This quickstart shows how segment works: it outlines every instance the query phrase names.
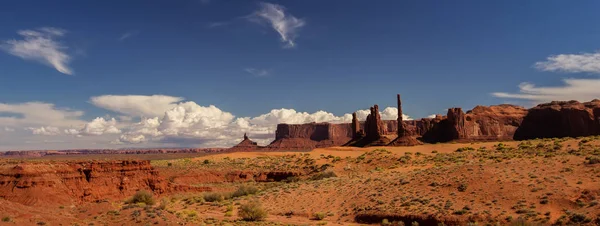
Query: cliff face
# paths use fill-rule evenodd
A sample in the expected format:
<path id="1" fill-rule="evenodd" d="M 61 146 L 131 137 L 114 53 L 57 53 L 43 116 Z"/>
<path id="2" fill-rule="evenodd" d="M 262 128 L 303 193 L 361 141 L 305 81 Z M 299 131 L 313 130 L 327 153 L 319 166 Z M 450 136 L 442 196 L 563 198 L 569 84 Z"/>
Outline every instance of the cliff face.
<path id="1" fill-rule="evenodd" d="M 352 137 L 352 127 L 351 123 L 338 124 L 322 123 L 311 123 L 307 124 L 278 124 L 276 132 L 276 139 L 266 147 L 273 149 L 286 149 L 303 150 L 321 147 L 338 146 L 348 142 Z"/>
<path id="2" fill-rule="evenodd" d="M 499 105 L 495 106 L 478 106 L 466 113 L 460 108 L 450 108 L 446 116 L 439 115 L 434 118 L 425 118 L 416 120 L 401 121 L 395 120 L 378 120 L 377 115 L 369 116 L 365 122 L 359 122 L 353 119 L 353 123 L 334 124 L 324 123 L 314 123 L 294 125 L 284 124 L 277 125 L 276 140 L 268 147 L 280 149 L 299 149 L 306 150 L 321 147 L 337 146 L 344 144 L 355 146 L 383 145 L 406 146 L 416 145 L 420 143 L 417 138 L 423 141 L 432 143 L 439 142 L 446 142 L 454 140 L 463 141 L 511 140 L 527 113 L 526 109 L 518 106 L 510 105 Z M 400 126 L 404 132 L 398 132 Z M 397 139 L 390 141 L 389 137 Z"/>
<path id="3" fill-rule="evenodd" d="M 516 130 L 520 126 L 523 119 L 527 113 L 526 109 L 518 106 L 510 105 L 498 105 L 494 106 L 478 106 L 464 114 L 461 108 L 453 108 L 449 109 L 446 117 L 442 118 L 438 117 L 432 120 L 433 126 L 422 135 L 424 140 L 428 142 L 446 142 L 454 140 L 461 141 L 478 141 L 501 140 L 512 140 Z"/>
<path id="4" fill-rule="evenodd" d="M 530 109 L 521 126 L 517 130 L 514 137 L 517 140 L 540 138 L 565 137 L 572 137 L 596 135 L 600 135 L 600 100 L 594 100 L 590 102 L 581 103 L 576 101 L 562 102 L 555 101 L 550 103 L 542 104 Z"/>
<path id="5" fill-rule="evenodd" d="M 169 189 L 168 184 L 159 176 L 157 171 L 151 166 L 149 161 L 111 161 L 107 162 L 86 162 L 44 163 L 23 163 L 15 165 L 3 165 L 0 169 L 0 197 L 7 200 L 21 203 L 27 205 L 34 205 L 39 202 L 70 203 L 74 201 L 88 201 L 101 200 L 109 198 L 121 198 L 129 196 L 141 189 L 148 190 L 156 194 L 161 194 Z"/>

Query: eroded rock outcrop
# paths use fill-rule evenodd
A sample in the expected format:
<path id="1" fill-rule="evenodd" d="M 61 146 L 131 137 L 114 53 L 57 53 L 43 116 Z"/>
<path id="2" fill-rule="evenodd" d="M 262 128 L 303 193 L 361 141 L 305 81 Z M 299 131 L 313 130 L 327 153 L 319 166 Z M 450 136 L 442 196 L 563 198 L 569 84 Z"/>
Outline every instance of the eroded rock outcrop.
<path id="1" fill-rule="evenodd" d="M 266 147 L 273 150 L 310 150 L 316 148 L 322 147 L 339 146 L 349 141 L 352 137 L 353 132 L 351 123 L 338 124 L 324 123 L 310 123 L 306 124 L 277 124 L 276 139 Z"/>
<path id="2" fill-rule="evenodd" d="M 388 144 L 390 146 L 413 146 L 417 145 L 422 144 L 418 139 L 417 141 L 416 135 L 411 134 L 406 131 L 406 126 L 403 120 L 402 105 L 400 94 L 397 94 L 397 106 L 398 110 L 397 125 L 397 137 L 393 141 Z"/>
<path id="3" fill-rule="evenodd" d="M 517 106 L 504 104 L 493 106 L 478 106 L 464 114 L 461 108 L 452 108 L 448 109 L 447 116 L 438 122 L 434 122 L 434 125 L 422 135 L 422 139 L 427 142 L 433 143 L 437 142 L 460 141 L 480 141 L 503 140 L 512 140 L 516 130 L 520 126 L 523 119 L 527 113 L 527 109 Z"/>
<path id="4" fill-rule="evenodd" d="M 600 100 L 595 99 L 593 101 L 581 103 L 577 101 L 554 101 L 550 103 L 541 104 L 529 110 L 523 121 L 521 126 L 515 131 L 514 139 L 519 140 L 541 138 L 566 137 L 572 137 L 596 135 L 600 135 Z"/>
<path id="5" fill-rule="evenodd" d="M 33 205 L 39 202 L 68 203 L 75 201 L 87 201 L 102 200 L 110 198 L 121 198 L 129 196 L 141 189 L 148 190 L 156 194 L 164 193 L 171 189 L 168 183 L 159 176 L 158 171 L 151 166 L 149 161 L 143 160 L 134 160 L 130 161 L 104 161 L 49 163 L 22 163 L 15 165 L 3 165 L 0 169 L 0 198 L 28 205 Z"/>
<path id="6" fill-rule="evenodd" d="M 227 150 L 230 151 L 255 151 L 263 149 L 264 147 L 258 145 L 257 142 L 251 141 L 245 132 L 244 135 L 243 139 L 240 143 L 229 149 Z"/>

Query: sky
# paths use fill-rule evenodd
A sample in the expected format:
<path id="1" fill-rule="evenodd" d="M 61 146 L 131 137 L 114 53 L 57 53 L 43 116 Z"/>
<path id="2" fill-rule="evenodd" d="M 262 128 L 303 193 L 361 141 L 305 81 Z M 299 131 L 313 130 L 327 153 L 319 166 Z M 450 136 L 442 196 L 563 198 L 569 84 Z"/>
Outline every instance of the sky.
<path id="1" fill-rule="evenodd" d="M 458 107 L 468 110 L 477 105 L 514 104 L 528 107 L 554 100 L 572 100 L 587 101 L 600 97 L 600 26 L 599 1 L 521 0 L 487 1 L 469 0 L 447 1 L 409 1 L 307 0 L 297 1 L 171 0 L 90 1 L 70 0 L 7 0 L 0 6 L 0 151 L 13 150 L 151 147 L 224 147 L 236 144 L 245 132 L 262 145 L 273 141 L 276 123 L 349 122 L 354 111 L 363 119 L 369 106 L 379 104 L 384 119 L 396 119 L 395 98 L 397 93 L 402 94 L 404 119 L 416 119 L 445 113 L 447 108 Z"/>

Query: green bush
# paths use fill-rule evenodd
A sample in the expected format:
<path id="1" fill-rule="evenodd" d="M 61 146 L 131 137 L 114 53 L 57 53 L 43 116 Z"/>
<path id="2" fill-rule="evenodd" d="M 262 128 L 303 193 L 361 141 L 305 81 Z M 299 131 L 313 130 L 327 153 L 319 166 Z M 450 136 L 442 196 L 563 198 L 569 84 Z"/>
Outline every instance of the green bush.
<path id="1" fill-rule="evenodd" d="M 2 218 L 2 222 L 10 222 L 11 220 L 11 218 L 7 216 L 6 216 Z"/>
<path id="2" fill-rule="evenodd" d="M 154 205 L 155 201 L 153 198 L 152 193 L 148 191 L 144 190 L 138 190 L 133 196 L 133 197 L 128 200 L 127 199 L 127 203 L 143 203 L 147 205 Z"/>
<path id="3" fill-rule="evenodd" d="M 224 200 L 224 196 L 222 194 L 218 193 L 205 193 L 203 199 L 207 202 L 219 202 Z"/>
<path id="4" fill-rule="evenodd" d="M 233 191 L 232 197 L 238 197 L 250 195 L 255 194 L 259 191 L 259 189 L 253 186 L 251 186 L 241 185 L 234 193 Z"/>
<path id="5" fill-rule="evenodd" d="M 326 216 L 326 214 L 322 212 L 318 212 L 313 214 L 313 219 L 318 220 L 323 220 Z"/>
<path id="6" fill-rule="evenodd" d="M 264 220 L 267 216 L 267 212 L 263 209 L 261 204 L 257 201 L 253 201 L 246 204 L 240 206 L 240 211 L 239 209 L 238 215 L 245 221 L 259 221 Z"/>
<path id="7" fill-rule="evenodd" d="M 315 174 L 310 177 L 311 180 L 320 180 L 333 177 L 337 177 L 337 176 L 333 171 L 329 171 L 327 172 L 323 172 Z"/>

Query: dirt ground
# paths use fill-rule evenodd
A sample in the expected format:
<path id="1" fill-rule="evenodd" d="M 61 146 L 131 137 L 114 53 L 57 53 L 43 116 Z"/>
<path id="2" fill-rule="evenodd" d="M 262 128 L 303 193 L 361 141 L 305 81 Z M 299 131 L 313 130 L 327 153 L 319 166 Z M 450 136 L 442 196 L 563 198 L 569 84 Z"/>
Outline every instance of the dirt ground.
<path id="1" fill-rule="evenodd" d="M 127 203 L 128 196 L 121 199 L 110 199 L 97 202 L 81 202 L 60 206 L 42 202 L 32 206 L 0 199 L 0 225 L 236 225 L 240 224 L 277 225 L 356 225 L 360 224 L 411 225 L 600 225 L 600 137 L 545 139 L 527 141 L 431 144 L 412 147 L 380 147 L 360 148 L 338 147 L 318 149 L 308 152 L 238 152 L 176 158 L 155 158 L 150 163 L 171 184 L 208 188 L 213 192 L 171 192 L 153 196 L 154 204 Z M 263 221 L 253 222 L 240 220 L 241 207 L 249 203 L 258 203 L 267 214 Z M 1 164 L 12 164 L 7 161 Z"/>

